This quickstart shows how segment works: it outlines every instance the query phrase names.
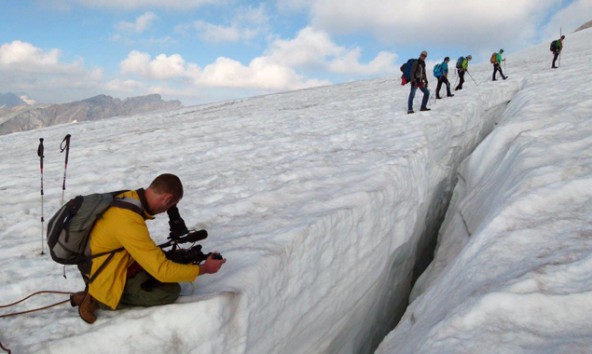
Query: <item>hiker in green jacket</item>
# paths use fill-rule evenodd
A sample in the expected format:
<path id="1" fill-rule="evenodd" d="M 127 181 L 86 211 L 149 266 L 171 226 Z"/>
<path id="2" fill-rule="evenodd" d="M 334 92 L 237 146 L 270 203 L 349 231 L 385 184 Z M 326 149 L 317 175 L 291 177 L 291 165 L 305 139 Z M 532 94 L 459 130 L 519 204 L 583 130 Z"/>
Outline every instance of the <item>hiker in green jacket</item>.
<path id="1" fill-rule="evenodd" d="M 559 39 L 552 42 L 551 47 L 551 51 L 552 51 L 554 55 L 552 64 L 552 68 L 559 68 L 555 65 L 558 57 L 559 56 L 563 46 L 563 40 L 565 37 L 565 35 L 562 35 Z"/>
<path id="2" fill-rule="evenodd" d="M 494 71 L 493 72 L 492 81 L 496 81 L 496 73 L 499 72 L 503 79 L 504 81 L 508 78 L 503 74 L 501 66 L 502 61 L 505 61 L 505 58 L 502 58 L 502 54 L 505 50 L 501 49 L 494 55 L 496 56 L 492 55 L 491 62 L 492 62 Z"/>
<path id="3" fill-rule="evenodd" d="M 468 72 L 468 62 L 472 59 L 472 55 L 468 55 L 465 57 L 460 57 L 457 61 L 456 67 L 459 78 L 459 84 L 456 86 L 455 91 L 460 90 L 462 90 L 462 87 L 465 80 L 464 81 L 464 76 L 465 72 Z"/>

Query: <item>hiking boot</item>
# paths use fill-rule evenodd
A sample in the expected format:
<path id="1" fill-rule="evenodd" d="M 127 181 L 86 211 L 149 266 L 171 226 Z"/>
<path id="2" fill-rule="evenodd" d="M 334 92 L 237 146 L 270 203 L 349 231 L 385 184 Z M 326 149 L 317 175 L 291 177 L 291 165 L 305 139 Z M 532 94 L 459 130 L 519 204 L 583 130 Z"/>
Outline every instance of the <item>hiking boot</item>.
<path id="1" fill-rule="evenodd" d="M 425 107 L 424 107 L 419 110 L 421 111 L 429 111 L 432 109 Z"/>
<path id="2" fill-rule="evenodd" d="M 70 294 L 70 303 L 72 307 L 80 306 L 80 305 L 83 301 L 85 296 L 85 292 L 83 291 L 79 291 L 81 292 L 78 292 Z"/>
<path id="3" fill-rule="evenodd" d="M 86 322 L 90 324 L 94 323 L 97 318 L 95 312 L 98 308 L 98 303 L 89 293 L 85 293 L 85 297 L 79 306 L 79 314 L 82 319 Z"/>
<path id="4" fill-rule="evenodd" d="M 448 94 L 447 97 L 452 97 L 455 95 L 453 94 Z"/>
<path id="5" fill-rule="evenodd" d="M 442 97 L 437 96 L 436 99 L 442 99 Z"/>

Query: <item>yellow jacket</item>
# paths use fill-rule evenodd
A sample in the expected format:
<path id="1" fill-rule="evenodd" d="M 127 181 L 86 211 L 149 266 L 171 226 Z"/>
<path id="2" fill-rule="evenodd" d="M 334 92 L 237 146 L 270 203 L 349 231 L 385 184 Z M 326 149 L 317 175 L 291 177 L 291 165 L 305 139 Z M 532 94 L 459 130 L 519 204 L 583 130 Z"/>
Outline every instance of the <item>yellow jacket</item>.
<path id="1" fill-rule="evenodd" d="M 118 305 L 125 286 L 128 267 L 135 261 L 145 270 L 160 282 L 191 282 L 199 275 L 199 266 L 175 263 L 167 259 L 164 253 L 151 238 L 145 220 L 155 218 L 146 212 L 144 218 L 132 210 L 116 207 L 110 207 L 96 223 L 91 233 L 90 242 L 90 250 L 92 255 L 111 251 L 123 247 L 122 251 L 116 252 L 110 261 L 89 286 L 89 292 L 97 300 L 113 309 Z M 94 258 L 92 262 L 91 275 L 104 263 L 109 254 Z M 140 199 L 137 191 L 127 191 L 117 196 L 129 198 Z"/>

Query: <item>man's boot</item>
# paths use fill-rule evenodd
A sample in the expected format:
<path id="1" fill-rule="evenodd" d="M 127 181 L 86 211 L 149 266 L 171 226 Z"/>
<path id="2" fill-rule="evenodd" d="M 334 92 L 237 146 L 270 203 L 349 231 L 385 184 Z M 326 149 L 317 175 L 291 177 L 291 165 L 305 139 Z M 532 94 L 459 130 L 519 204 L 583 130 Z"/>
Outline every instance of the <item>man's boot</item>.
<path id="1" fill-rule="evenodd" d="M 97 316 L 96 318 L 95 312 L 98 308 L 98 303 L 89 293 L 85 293 L 85 297 L 79 306 L 79 314 L 82 319 L 86 322 L 90 324 L 95 323 Z"/>
<path id="2" fill-rule="evenodd" d="M 72 307 L 80 306 L 80 305 L 83 301 L 85 296 L 85 292 L 83 291 L 79 291 L 81 292 L 72 293 L 70 296 L 70 303 Z"/>

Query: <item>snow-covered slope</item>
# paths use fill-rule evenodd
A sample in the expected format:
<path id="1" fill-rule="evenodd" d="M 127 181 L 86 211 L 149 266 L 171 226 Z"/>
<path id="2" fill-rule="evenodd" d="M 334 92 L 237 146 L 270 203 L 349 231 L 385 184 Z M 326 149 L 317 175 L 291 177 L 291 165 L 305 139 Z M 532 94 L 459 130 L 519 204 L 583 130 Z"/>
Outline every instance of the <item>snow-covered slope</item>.
<path id="1" fill-rule="evenodd" d="M 567 36 L 560 70 L 552 70 L 545 68 L 549 54 L 544 46 L 516 54 L 513 58 L 526 62 L 523 68 L 524 86 L 512 100 L 497 127 L 462 165 L 451 205 L 441 232 L 435 260 L 413 288 L 412 303 L 397 328 L 385 340 L 376 353 L 592 353 L 592 329 L 590 322 L 592 311 L 592 93 L 588 80 L 592 75 L 592 51 L 591 30 Z"/>
<path id="2" fill-rule="evenodd" d="M 41 289 L 82 290 L 82 280 L 70 267 L 64 280 L 61 267 L 52 262 L 48 255 L 41 256 L 40 218 L 41 210 L 39 161 L 36 152 L 39 137 L 45 138 L 44 207 L 46 217 L 59 206 L 64 164 L 58 149 L 64 134 L 72 134 L 66 197 L 93 192 L 143 187 L 161 172 L 177 173 L 185 183 L 185 197 L 179 207 L 189 226 L 208 229 L 211 238 L 203 242 L 205 250 L 220 250 L 229 261 L 218 274 L 199 277 L 194 284 L 184 284 L 184 295 L 176 304 L 153 308 L 133 308 L 115 312 L 99 311 L 99 320 L 92 326 L 81 321 L 69 305 L 0 320 L 0 341 L 17 353 L 189 352 L 194 353 L 341 353 L 372 351 L 394 324 L 406 306 L 413 270 L 443 215 L 456 178 L 456 167 L 494 126 L 509 100 L 535 76 L 530 65 L 540 65 L 541 75 L 560 77 L 563 69 L 551 73 L 543 62 L 550 64 L 549 53 L 535 47 L 531 52 L 508 58 L 509 81 L 489 82 L 490 65 L 471 65 L 473 80 L 453 98 L 432 102 L 433 112 L 406 115 L 407 87 L 400 87 L 398 78 L 362 82 L 182 109 L 174 112 L 54 127 L 0 137 L 0 257 L 0 303 L 8 303 Z M 168 231 L 166 216 L 149 223 L 157 241 L 163 241 Z M 45 295 L 29 300 L 20 309 L 33 308 L 65 298 Z M 569 67 L 568 53 L 577 53 L 566 44 L 566 55 L 561 64 Z"/>

